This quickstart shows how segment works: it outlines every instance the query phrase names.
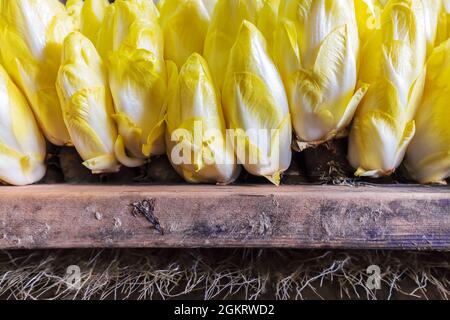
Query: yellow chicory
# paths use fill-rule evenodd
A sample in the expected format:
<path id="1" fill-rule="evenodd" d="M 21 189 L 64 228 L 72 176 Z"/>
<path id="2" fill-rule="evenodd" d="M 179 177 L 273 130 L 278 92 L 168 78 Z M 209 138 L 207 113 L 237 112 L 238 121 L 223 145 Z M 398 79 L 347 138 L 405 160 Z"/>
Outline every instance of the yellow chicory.
<path id="1" fill-rule="evenodd" d="M 68 14 L 64 5 L 57 0 L 16 0 L 12 1 L 2 1 L 0 11 L 0 57 L 5 68 L 14 81 L 25 94 L 35 115 L 37 121 L 47 139 L 57 145 L 70 145 L 70 137 L 64 124 L 60 105 L 56 91 L 55 82 L 61 59 L 62 44 L 66 36 L 75 29 L 74 21 Z"/>
<path id="2" fill-rule="evenodd" d="M 450 96 L 450 40 L 448 40 L 435 49 L 427 64 L 427 74 L 423 99 L 418 110 L 415 118 L 416 124 L 416 133 L 408 149 L 405 163 L 408 170 L 414 179 L 421 183 L 443 183 L 446 178 L 450 177 L 450 110 L 449 106 Z"/>
<path id="3" fill-rule="evenodd" d="M 73 32 L 65 39 L 61 67 L 58 74 L 57 87 L 63 111 L 64 120 L 76 149 L 84 161 L 84 165 L 94 173 L 117 172 L 120 167 L 114 154 L 114 145 L 117 138 L 117 129 L 111 116 L 114 112 L 113 103 L 108 83 L 106 66 L 89 39 L 78 32 Z"/>
<path id="4" fill-rule="evenodd" d="M 178 74 L 178 70 L 174 62 L 168 62 L 169 78 L 169 94 L 167 120 L 167 142 L 169 158 L 173 166 L 188 182 L 197 183 L 214 183 L 227 184 L 232 182 L 239 176 L 239 171 L 231 145 L 227 141 L 226 130 L 220 97 L 217 91 L 205 60 L 198 54 L 194 53 L 188 59 Z"/>
<path id="5" fill-rule="evenodd" d="M 279 184 L 283 172 L 288 169 L 291 161 L 291 155 L 292 129 L 288 103 L 283 83 L 277 69 L 268 52 L 264 37 L 252 23 L 245 20 L 242 24 L 235 43 L 231 51 L 223 89 L 222 99 L 228 128 L 234 131 L 236 139 L 235 151 L 238 159 L 251 174 L 265 177 L 275 184 Z"/>
<path id="6" fill-rule="evenodd" d="M 22 93 L 16 86 L 0 64 L 0 181 L 13 185 L 25 185 L 34 183 L 42 179 L 46 171 L 45 161 L 46 151 L 46 142 L 35 120 L 34 116 L 26 99 Z"/>
<path id="7" fill-rule="evenodd" d="M 358 176 L 380 177 L 392 174 L 403 160 L 406 150 L 416 131 L 414 116 L 422 95 L 425 77 L 425 61 L 427 54 L 427 46 L 424 11 L 422 1 L 414 0 L 390 0 L 383 9 L 381 29 L 373 33 L 367 45 L 367 53 L 366 60 L 371 62 L 361 66 L 360 79 L 365 82 L 370 84 L 370 88 L 357 113 L 351 131 L 349 143 L 349 159 Z"/>

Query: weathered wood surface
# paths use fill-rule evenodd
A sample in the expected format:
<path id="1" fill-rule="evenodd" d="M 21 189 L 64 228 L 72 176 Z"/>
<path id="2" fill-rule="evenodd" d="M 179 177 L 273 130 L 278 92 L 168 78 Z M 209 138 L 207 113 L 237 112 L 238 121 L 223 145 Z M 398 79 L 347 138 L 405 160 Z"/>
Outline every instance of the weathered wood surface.
<path id="1" fill-rule="evenodd" d="M 19 188 L 0 187 L 0 249 L 37 248 L 149 247 L 238 247 L 341 248 L 427 249 L 450 250 L 450 189 L 425 187 L 370 187 L 288 186 L 278 188 L 270 186 L 235 186 L 229 187 L 197 186 L 98 186 L 43 185 Z M 153 228 L 147 219 L 132 214 L 131 204 L 149 199 L 151 215 L 159 220 L 163 233 Z"/>

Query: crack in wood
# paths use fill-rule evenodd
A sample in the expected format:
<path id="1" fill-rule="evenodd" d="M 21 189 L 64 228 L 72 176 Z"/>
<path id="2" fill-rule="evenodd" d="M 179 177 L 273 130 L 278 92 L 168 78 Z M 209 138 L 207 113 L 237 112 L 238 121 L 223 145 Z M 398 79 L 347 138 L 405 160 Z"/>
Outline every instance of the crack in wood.
<path id="1" fill-rule="evenodd" d="M 159 219 L 154 215 L 156 201 L 154 200 L 156 199 L 147 199 L 142 201 L 131 204 L 132 208 L 132 214 L 136 217 L 140 216 L 146 218 L 149 223 L 150 221 L 150 223 L 154 229 L 158 231 L 161 235 L 164 235 L 164 229 L 161 225 Z"/>

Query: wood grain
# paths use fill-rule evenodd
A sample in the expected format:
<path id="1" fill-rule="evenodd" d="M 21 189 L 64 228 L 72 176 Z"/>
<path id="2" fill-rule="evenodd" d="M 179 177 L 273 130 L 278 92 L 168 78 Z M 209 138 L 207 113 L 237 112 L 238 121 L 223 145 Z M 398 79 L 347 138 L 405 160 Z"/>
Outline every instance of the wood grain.
<path id="1" fill-rule="evenodd" d="M 421 249 L 450 250 L 450 188 L 385 186 L 378 187 L 287 186 L 278 188 L 270 186 L 234 186 L 230 187 L 200 186 L 100 186 L 41 185 L 26 187 L 0 187 L 0 249 L 126 247 L 172 247 L 177 248 L 210 247 L 348 248 L 361 249 Z M 132 204 L 147 201 L 151 202 L 150 214 L 159 221 L 164 233 L 155 229 L 145 217 L 132 215 Z"/>

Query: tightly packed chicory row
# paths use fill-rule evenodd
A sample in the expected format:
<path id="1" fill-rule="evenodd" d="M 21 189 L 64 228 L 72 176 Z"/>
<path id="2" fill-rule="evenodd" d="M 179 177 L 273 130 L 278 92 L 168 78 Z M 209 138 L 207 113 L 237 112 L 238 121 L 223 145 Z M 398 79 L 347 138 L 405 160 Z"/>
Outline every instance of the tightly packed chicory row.
<path id="1" fill-rule="evenodd" d="M 0 0 L 0 181 L 15 185 L 30 184 L 41 180 L 45 173 L 45 139 L 58 146 L 74 146 L 89 169 L 94 173 L 118 172 L 121 166 L 138 167 L 156 156 L 167 154 L 175 170 L 189 182 L 228 184 L 236 180 L 242 167 L 253 175 L 265 177 L 276 185 L 291 163 L 292 149 L 299 152 L 342 137 L 349 137 L 348 159 L 358 176 L 381 177 L 393 174 L 403 161 L 412 178 L 422 183 L 443 183 L 450 175 L 450 124 L 450 0 L 160 0 L 156 6 L 149 0 L 116 0 L 112 5 L 106 0 L 69 0 L 65 6 L 57 0 Z"/>

